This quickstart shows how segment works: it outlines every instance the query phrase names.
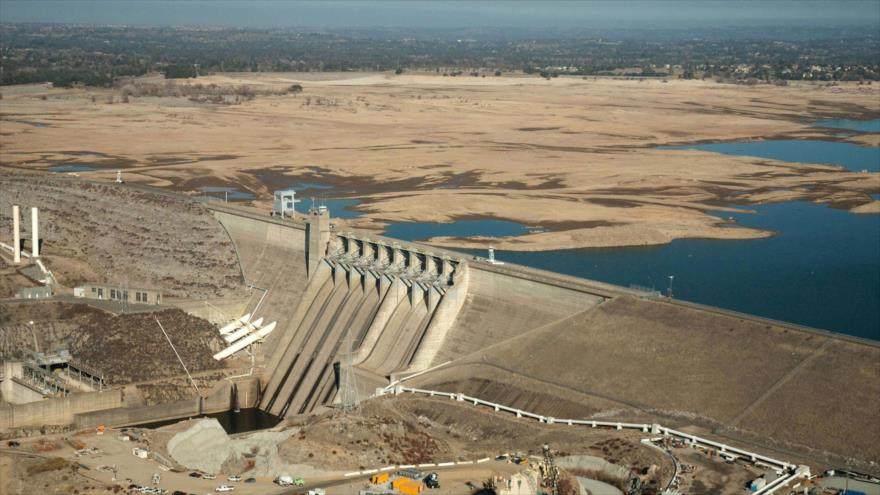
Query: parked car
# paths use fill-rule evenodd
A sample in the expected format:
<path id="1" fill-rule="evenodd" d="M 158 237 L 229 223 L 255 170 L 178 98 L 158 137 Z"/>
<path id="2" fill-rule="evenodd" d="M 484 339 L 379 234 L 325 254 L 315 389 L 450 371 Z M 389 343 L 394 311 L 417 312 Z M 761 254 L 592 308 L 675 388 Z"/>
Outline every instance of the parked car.
<path id="1" fill-rule="evenodd" d="M 440 488 L 439 476 L 436 472 L 432 472 L 427 476 L 424 479 L 425 486 L 430 489 L 436 489 Z"/>
<path id="2" fill-rule="evenodd" d="M 203 473 L 202 476 L 204 479 L 208 480 L 212 480 L 216 479 L 216 475 L 212 474 L 207 474 Z"/>
<path id="3" fill-rule="evenodd" d="M 228 476 L 227 480 L 231 482 L 238 482 L 242 480 L 241 476 L 238 475 Z"/>
<path id="4" fill-rule="evenodd" d="M 235 487 L 228 485 L 221 485 L 215 488 L 215 492 L 229 492 L 234 491 Z"/>
<path id="5" fill-rule="evenodd" d="M 198 472 L 192 472 L 188 474 L 190 475 L 188 476 L 195 478 L 202 478 L 202 474 Z"/>
<path id="6" fill-rule="evenodd" d="M 254 477 L 250 477 L 246 479 L 245 478 L 244 483 L 256 483 L 256 479 Z"/>

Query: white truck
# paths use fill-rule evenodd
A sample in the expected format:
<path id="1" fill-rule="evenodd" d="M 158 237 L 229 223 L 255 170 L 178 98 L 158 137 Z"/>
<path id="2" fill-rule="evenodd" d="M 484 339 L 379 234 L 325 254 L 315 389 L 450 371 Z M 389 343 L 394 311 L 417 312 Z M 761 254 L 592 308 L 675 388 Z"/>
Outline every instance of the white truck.
<path id="1" fill-rule="evenodd" d="M 274 482 L 275 483 L 280 486 L 289 486 L 293 485 L 293 479 L 290 475 L 282 474 L 275 479 Z"/>

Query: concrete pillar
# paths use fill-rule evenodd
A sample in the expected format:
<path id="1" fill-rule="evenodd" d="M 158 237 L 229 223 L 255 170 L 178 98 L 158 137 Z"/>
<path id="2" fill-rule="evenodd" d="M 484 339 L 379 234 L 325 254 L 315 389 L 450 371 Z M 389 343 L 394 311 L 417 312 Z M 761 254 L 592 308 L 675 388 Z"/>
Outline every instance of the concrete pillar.
<path id="1" fill-rule="evenodd" d="M 309 279 L 313 277 L 321 261 L 325 255 L 330 236 L 330 218 L 329 211 L 325 208 L 317 208 L 310 211 L 308 215 L 306 237 L 307 241 L 306 251 L 308 274 Z"/>
<path id="2" fill-rule="evenodd" d="M 425 271 L 431 274 L 435 274 L 437 271 L 436 260 L 433 255 L 434 254 L 429 252 L 425 254 L 426 260 Z"/>
<path id="3" fill-rule="evenodd" d="M 377 244 L 375 247 L 378 253 L 377 258 L 378 261 L 383 264 L 389 261 L 388 248 L 385 244 Z"/>
<path id="4" fill-rule="evenodd" d="M 14 263 L 17 264 L 21 262 L 21 247 L 20 224 L 20 213 L 18 205 L 13 205 L 13 239 L 14 259 Z"/>
<path id="5" fill-rule="evenodd" d="M 434 294 L 435 290 L 434 288 L 429 286 L 426 290 L 425 296 L 425 301 L 429 312 L 432 312 L 435 308 L 438 301 Z"/>
<path id="6" fill-rule="evenodd" d="M 355 287 L 362 286 L 362 276 L 360 272 L 355 269 L 351 269 L 348 273 L 348 286 L 349 290 L 353 290 Z"/>
<path id="7" fill-rule="evenodd" d="M 374 244 L 369 242 L 365 240 L 363 243 L 363 249 L 362 251 L 364 256 L 371 260 L 375 259 L 375 248 Z"/>
<path id="8" fill-rule="evenodd" d="M 450 285 L 452 284 L 454 275 L 456 270 L 456 265 L 451 262 L 453 261 L 447 260 L 443 260 L 443 274 L 446 278 L 445 281 Z"/>
<path id="9" fill-rule="evenodd" d="M 31 210 L 32 214 L 32 258 L 39 258 L 39 229 L 38 208 L 32 206 Z"/>
<path id="10" fill-rule="evenodd" d="M 344 244 L 342 240 L 343 239 L 338 236 L 334 236 L 331 241 L 331 244 L 330 249 L 334 252 L 338 252 L 343 250 L 343 248 Z"/>

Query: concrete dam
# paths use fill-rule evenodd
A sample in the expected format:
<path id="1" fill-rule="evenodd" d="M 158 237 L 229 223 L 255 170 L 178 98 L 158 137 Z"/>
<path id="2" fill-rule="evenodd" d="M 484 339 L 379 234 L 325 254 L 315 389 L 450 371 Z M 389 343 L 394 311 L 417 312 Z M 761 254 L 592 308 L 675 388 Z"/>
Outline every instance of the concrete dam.
<path id="1" fill-rule="evenodd" d="M 211 205 L 212 210 L 235 242 L 247 283 L 266 291 L 258 313 L 280 324 L 264 345 L 265 369 L 261 409 L 279 416 L 301 414 L 333 401 L 338 386 L 340 358 L 351 349 L 359 384 L 364 394 L 386 384 L 393 375 L 419 371 L 484 346 L 584 310 L 617 293 L 614 288 L 600 284 L 593 286 L 572 278 L 569 287 L 550 285 L 524 273 L 513 276 L 503 273 L 508 268 L 489 266 L 476 269 L 459 254 L 369 234 L 332 229 L 328 213 L 315 211 L 303 221 L 279 220 L 242 209 Z M 569 277 L 558 276 L 560 282 Z"/>
<path id="2" fill-rule="evenodd" d="M 261 346 L 262 364 L 260 408 L 279 416 L 292 416 L 335 402 L 343 357 L 350 354 L 359 392 L 364 398 L 393 380 L 413 376 L 408 386 L 465 394 L 553 417 L 586 417 L 611 411 L 640 419 L 652 418 L 673 424 L 698 424 L 719 436 L 804 452 L 821 452 L 875 462 L 880 461 L 880 423 L 875 421 L 880 402 L 880 344 L 871 341 L 651 295 L 612 285 L 511 264 L 495 264 L 437 248 L 334 227 L 327 216 L 315 213 L 305 218 L 278 220 L 257 209 L 208 205 L 235 243 L 246 284 L 256 288 L 242 313 L 253 312 L 279 325 Z M 827 403 L 847 403 L 846 411 L 828 411 Z"/>

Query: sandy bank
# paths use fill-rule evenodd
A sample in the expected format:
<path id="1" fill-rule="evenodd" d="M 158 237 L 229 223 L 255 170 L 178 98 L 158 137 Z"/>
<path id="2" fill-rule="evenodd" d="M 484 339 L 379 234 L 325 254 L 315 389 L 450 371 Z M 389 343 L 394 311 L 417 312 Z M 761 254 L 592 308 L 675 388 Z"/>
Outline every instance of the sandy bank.
<path id="1" fill-rule="evenodd" d="M 41 171 L 58 164 L 83 164 L 100 169 L 79 175 L 109 181 L 120 168 L 128 181 L 191 192 L 204 185 L 235 187 L 254 194 L 263 205 L 274 190 L 304 181 L 332 185 L 336 194 L 364 200 L 357 224 L 375 227 L 391 221 L 448 222 L 458 218 L 497 218 L 544 226 L 555 233 L 520 240 L 531 249 L 609 245 L 643 245 L 690 237 L 724 238 L 763 235 L 740 228 L 735 234 L 713 226 L 718 219 L 706 213 L 722 205 L 808 200 L 851 209 L 871 202 L 870 194 L 880 192 L 878 174 L 855 174 L 834 166 L 786 163 L 694 151 L 661 151 L 656 146 L 691 142 L 820 137 L 830 133 L 809 126 L 810 120 L 828 117 L 871 117 L 880 113 L 880 88 L 845 84 L 830 89 L 818 84 L 796 83 L 788 87 L 728 85 L 705 81 L 648 81 L 561 77 L 550 81 L 535 77 L 459 78 L 412 75 L 221 74 L 198 79 L 199 84 L 242 85 L 276 90 L 300 82 L 305 90 L 297 95 L 260 96 L 238 105 L 205 105 L 177 97 L 134 97 L 129 104 L 106 104 L 111 89 L 4 91 L 0 163 Z"/>
<path id="2" fill-rule="evenodd" d="M 622 226 L 599 227 L 584 229 L 575 229 L 558 232 L 543 232 L 514 237 L 478 237 L 468 238 L 436 237 L 429 239 L 427 243 L 443 247 L 483 248 L 489 245 L 501 250 L 518 251 L 536 251 L 587 248 L 660 245 L 666 244 L 676 239 L 691 238 L 719 239 L 752 239 L 768 237 L 774 233 L 755 229 L 738 227 L 734 228 L 716 227 L 707 226 L 703 229 L 692 228 L 684 230 L 665 229 L 661 226 L 650 228 L 626 225 Z"/>

